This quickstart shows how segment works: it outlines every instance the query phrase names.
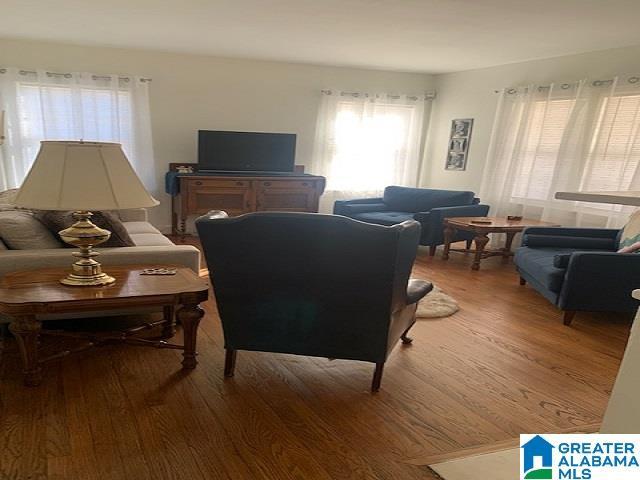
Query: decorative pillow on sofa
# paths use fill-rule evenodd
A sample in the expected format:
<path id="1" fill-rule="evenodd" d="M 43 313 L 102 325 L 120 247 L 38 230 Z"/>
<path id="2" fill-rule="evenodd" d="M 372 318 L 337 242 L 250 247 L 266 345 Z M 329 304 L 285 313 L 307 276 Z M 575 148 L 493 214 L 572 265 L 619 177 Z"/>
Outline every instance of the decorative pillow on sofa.
<path id="1" fill-rule="evenodd" d="M 0 211 L 13 210 L 24 210 L 12 204 L 17 194 L 18 189 L 11 189 L 4 191 L 0 192 Z"/>
<path id="2" fill-rule="evenodd" d="M 100 247 L 120 247 L 135 246 L 135 244 L 118 216 L 111 212 L 105 211 L 100 212 L 92 212 L 91 221 L 101 228 L 109 230 L 111 233 L 110 239 L 98 246 Z M 51 232 L 56 234 L 60 231 L 71 226 L 76 221 L 73 216 L 73 212 L 69 211 L 37 211 L 36 216 Z M 73 248 L 70 244 L 65 246 Z"/>
<path id="3" fill-rule="evenodd" d="M 627 253 L 640 252 L 640 227 L 640 209 L 634 212 L 629 218 L 628 222 L 622 231 L 618 248 L 618 253 Z"/>
<path id="4" fill-rule="evenodd" d="M 389 207 L 389 210 L 403 212 L 427 212 L 434 208 L 455 206 L 472 205 L 474 200 L 475 194 L 469 191 L 457 191 L 430 189 L 402 187 L 398 186 L 390 186 L 385 189 L 383 199 L 384 203 Z"/>
<path id="5" fill-rule="evenodd" d="M 0 212 L 0 237 L 4 243 L 9 249 L 20 250 L 61 248 L 63 243 L 47 229 L 31 212 L 24 210 L 5 210 Z"/>

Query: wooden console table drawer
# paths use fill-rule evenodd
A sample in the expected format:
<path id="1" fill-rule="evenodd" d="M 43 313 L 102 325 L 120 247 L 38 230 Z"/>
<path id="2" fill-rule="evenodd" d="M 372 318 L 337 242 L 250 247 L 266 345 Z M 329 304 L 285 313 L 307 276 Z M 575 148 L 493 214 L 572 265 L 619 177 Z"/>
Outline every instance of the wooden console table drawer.
<path id="1" fill-rule="evenodd" d="M 204 187 L 215 188 L 250 188 L 252 183 L 248 180 L 220 179 L 209 178 L 197 178 L 193 181 L 187 183 L 190 188 Z"/>
<path id="2" fill-rule="evenodd" d="M 325 188 L 325 177 L 301 174 L 287 175 L 251 175 L 177 174 L 177 181 L 179 182 L 177 195 L 172 196 L 172 234 L 184 236 L 186 232 L 186 220 L 191 215 L 201 215 L 213 210 L 223 210 L 232 216 L 257 211 L 273 211 L 318 212 L 319 199 Z M 170 164 L 170 171 L 176 171 L 178 165 L 192 165 L 195 169 L 195 164 Z"/>
<path id="3" fill-rule="evenodd" d="M 191 214 L 201 215 L 212 210 L 224 210 L 231 215 L 237 215 L 248 212 L 253 211 L 254 207 L 254 198 L 250 187 L 239 187 L 191 186 L 188 189 L 186 204 L 187 211 Z"/>
<path id="4" fill-rule="evenodd" d="M 258 182 L 260 188 L 267 189 L 301 189 L 314 190 L 315 188 L 314 181 L 310 180 L 305 181 L 297 180 L 270 180 L 266 181 L 262 181 Z"/>

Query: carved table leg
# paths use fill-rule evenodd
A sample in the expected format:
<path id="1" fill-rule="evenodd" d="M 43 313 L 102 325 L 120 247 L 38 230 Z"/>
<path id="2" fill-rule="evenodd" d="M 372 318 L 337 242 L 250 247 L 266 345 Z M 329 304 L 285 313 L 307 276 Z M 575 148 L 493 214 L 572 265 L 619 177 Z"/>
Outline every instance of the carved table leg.
<path id="1" fill-rule="evenodd" d="M 24 316 L 16 319 L 9 325 L 9 329 L 15 337 L 19 347 L 23 363 L 24 383 L 27 386 L 38 386 L 42 378 L 42 370 L 38 360 L 38 341 L 41 328 L 41 322 L 36 320 L 34 316 Z"/>
<path id="2" fill-rule="evenodd" d="M 505 246 L 503 250 L 503 259 L 505 262 L 509 260 L 511 252 L 512 245 L 516 232 L 507 232 L 506 235 L 506 241 Z"/>
<path id="3" fill-rule="evenodd" d="M 479 270 L 480 266 L 480 261 L 481 261 L 484 249 L 489 240 L 488 236 L 485 234 L 478 234 L 474 239 L 475 244 L 476 248 L 474 259 L 472 266 L 472 270 Z"/>
<path id="4" fill-rule="evenodd" d="M 181 217 L 180 222 L 180 241 L 183 242 L 184 242 L 186 234 L 186 217 Z"/>
<path id="5" fill-rule="evenodd" d="M 162 339 L 168 339 L 172 338 L 175 334 L 175 307 L 172 305 L 163 307 L 163 318 L 166 322 L 163 328 L 161 335 Z"/>
<path id="6" fill-rule="evenodd" d="M 178 236 L 179 232 L 178 227 L 178 205 L 182 206 L 181 201 L 179 204 L 177 197 L 174 195 L 171 196 L 172 214 L 172 235 Z"/>
<path id="7" fill-rule="evenodd" d="M 197 329 L 204 312 L 202 308 L 197 304 L 185 304 L 177 311 L 177 317 L 183 326 L 184 336 L 184 347 L 183 360 L 182 364 L 184 369 L 194 369 L 197 364 L 196 355 Z"/>
<path id="8" fill-rule="evenodd" d="M 450 245 L 455 235 L 455 228 L 447 224 L 444 229 L 444 248 L 442 257 L 444 261 L 449 259 Z"/>

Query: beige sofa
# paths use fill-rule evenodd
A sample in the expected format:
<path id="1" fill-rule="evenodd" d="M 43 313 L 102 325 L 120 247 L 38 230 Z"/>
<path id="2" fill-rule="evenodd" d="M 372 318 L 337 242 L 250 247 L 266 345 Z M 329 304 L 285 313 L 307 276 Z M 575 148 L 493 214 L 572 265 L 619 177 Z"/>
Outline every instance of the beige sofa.
<path id="1" fill-rule="evenodd" d="M 198 274 L 200 267 L 200 253 L 197 248 L 189 245 L 176 245 L 148 222 L 146 209 L 131 209 L 117 212 L 122 222 L 136 246 L 112 248 L 95 248 L 101 254 L 98 258 L 107 273 L 109 265 L 135 264 L 160 266 L 165 265 L 179 265 L 188 267 Z M 72 254 L 73 248 L 61 248 L 14 250 L 8 250 L 0 241 L 0 277 L 10 272 L 22 270 L 30 270 L 51 267 L 70 267 L 74 260 Z M 64 318 L 91 317 L 135 313 L 130 311 L 112 311 L 68 316 Z M 11 208 L 1 202 L 9 195 L 3 195 L 9 192 L 2 192 L 0 197 L 0 208 Z M 38 318 L 44 320 L 54 320 L 62 317 L 46 315 Z M 11 320 L 0 314 L 0 325 Z M 149 312 L 148 308 L 139 311 Z"/>
<path id="2" fill-rule="evenodd" d="M 184 245 L 176 245 L 148 222 L 146 209 L 136 209 L 117 212 L 136 246 L 132 247 L 104 248 L 95 248 L 100 254 L 98 260 L 106 267 L 110 265 L 134 264 L 165 265 L 169 264 L 182 265 L 190 268 L 197 273 L 200 266 L 200 254 L 198 249 L 192 246 Z M 24 250 L 0 250 L 0 277 L 12 271 L 25 270 L 31 270 L 41 268 L 70 266 L 74 260 L 71 255 L 72 249 L 68 248 L 54 248 L 52 249 Z"/>

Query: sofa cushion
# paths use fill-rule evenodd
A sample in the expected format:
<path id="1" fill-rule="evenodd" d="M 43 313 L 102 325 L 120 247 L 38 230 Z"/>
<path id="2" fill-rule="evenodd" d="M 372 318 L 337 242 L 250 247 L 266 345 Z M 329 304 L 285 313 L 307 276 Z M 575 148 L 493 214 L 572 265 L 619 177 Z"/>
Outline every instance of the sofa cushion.
<path id="1" fill-rule="evenodd" d="M 0 237 L 9 249 L 20 250 L 62 248 L 62 242 L 43 225 L 31 212 L 23 210 L 6 210 L 0 212 Z"/>
<path id="2" fill-rule="evenodd" d="M 467 205 L 473 204 L 475 193 L 468 191 L 457 191 L 390 186 L 385 189 L 383 200 L 385 204 L 393 211 L 413 212 L 427 212 L 434 208 Z"/>
<path id="3" fill-rule="evenodd" d="M 365 222 L 370 223 L 387 226 L 391 226 L 409 220 L 413 220 L 413 216 L 412 213 L 392 211 L 388 211 L 384 212 L 369 212 L 356 214 L 352 215 L 352 218 Z"/>
<path id="4" fill-rule="evenodd" d="M 19 189 L 15 188 L 16 189 L 11 189 L 0 192 L 0 204 L 5 205 L 12 205 Z M 14 206 L 14 208 L 18 208 L 16 207 Z"/>
<path id="5" fill-rule="evenodd" d="M 144 221 L 133 221 L 131 222 L 123 222 L 124 227 L 130 235 L 137 234 L 149 233 L 156 234 L 161 234 L 161 232 L 148 222 Z"/>
<path id="6" fill-rule="evenodd" d="M 551 291 L 557 293 L 561 291 L 566 269 L 564 268 L 559 268 L 554 265 L 555 257 L 559 255 L 572 253 L 573 250 L 553 248 L 539 248 L 519 247 L 516 251 L 514 260 L 519 271 L 524 271 L 534 278 L 541 284 Z"/>
<path id="7" fill-rule="evenodd" d="M 635 243 L 640 241 L 640 209 L 638 209 L 630 216 L 628 222 L 623 229 L 620 235 L 618 247 L 619 251 L 626 247 L 633 245 Z"/>
<path id="8" fill-rule="evenodd" d="M 600 252 L 603 250 L 595 249 L 579 249 L 574 250 L 561 253 L 554 254 L 554 263 L 553 261 L 555 267 L 560 268 L 567 269 L 572 254 L 579 252 Z"/>
<path id="9" fill-rule="evenodd" d="M 101 212 L 92 212 L 91 221 L 99 227 L 111 231 L 111 237 L 99 246 L 103 248 L 135 246 L 135 244 L 121 221 L 114 213 L 103 211 Z M 35 215 L 52 233 L 56 233 L 71 226 L 76 221 L 71 211 L 37 211 Z M 71 245 L 65 245 L 71 247 Z"/>
<path id="10" fill-rule="evenodd" d="M 131 233 L 131 238 L 135 245 L 136 246 L 174 246 L 173 242 L 163 235 L 159 233 Z"/>
<path id="11" fill-rule="evenodd" d="M 7 250 L 7 247 L 1 239 L 0 240 L 0 250 Z"/>
<path id="12" fill-rule="evenodd" d="M 525 244 L 530 247 L 544 247 L 578 249 L 587 249 L 608 250 L 613 251 L 615 248 L 615 238 L 579 236 L 553 235 L 543 234 L 545 235 L 531 234 L 525 232 Z"/>
<path id="13" fill-rule="evenodd" d="M 353 204 L 344 204 L 340 206 L 341 213 L 339 214 L 351 217 L 359 213 L 387 211 L 388 207 L 383 203 L 355 203 Z"/>

